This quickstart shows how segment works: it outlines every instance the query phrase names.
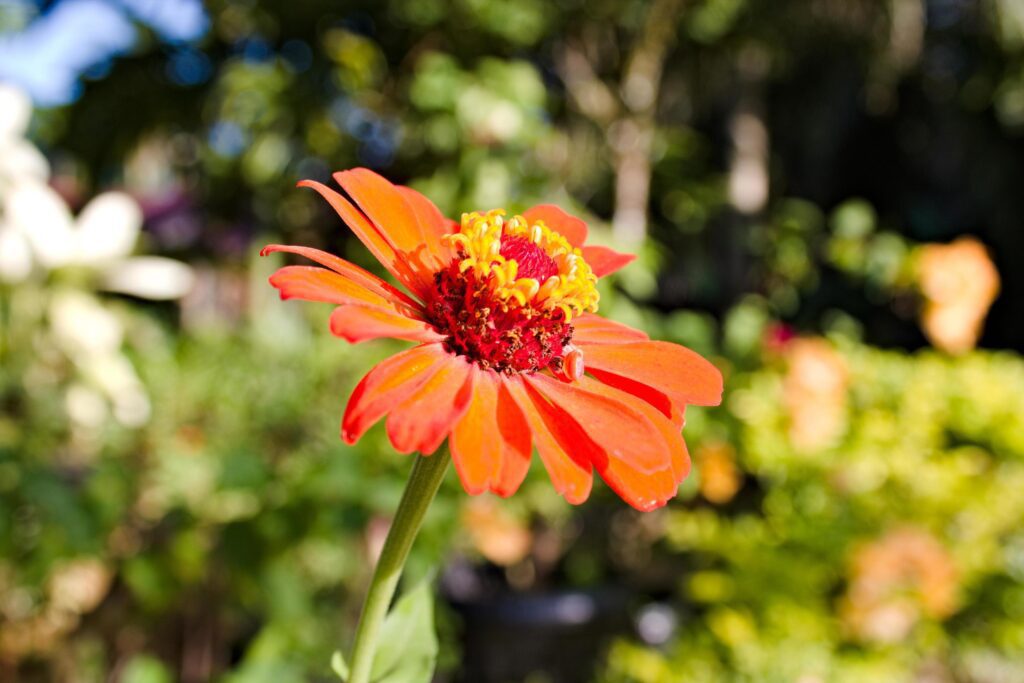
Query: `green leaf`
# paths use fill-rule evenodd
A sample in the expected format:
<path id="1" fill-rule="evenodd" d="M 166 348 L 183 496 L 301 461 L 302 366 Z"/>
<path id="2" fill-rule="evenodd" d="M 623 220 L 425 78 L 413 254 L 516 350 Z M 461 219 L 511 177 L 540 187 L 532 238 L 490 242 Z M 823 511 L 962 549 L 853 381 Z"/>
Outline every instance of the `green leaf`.
<path id="1" fill-rule="evenodd" d="M 344 683 L 349 678 L 349 668 L 341 652 L 339 651 L 335 651 L 331 659 L 331 668 Z"/>
<path id="2" fill-rule="evenodd" d="M 140 655 L 132 658 L 124 668 L 121 680 L 127 683 L 171 683 L 172 677 L 165 665 L 156 659 L 145 655 Z"/>
<path id="3" fill-rule="evenodd" d="M 382 626 L 378 649 L 375 655 L 371 678 L 376 683 L 431 683 L 438 651 L 438 642 L 434 631 L 433 608 L 433 595 L 430 581 L 423 581 L 399 599 Z"/>

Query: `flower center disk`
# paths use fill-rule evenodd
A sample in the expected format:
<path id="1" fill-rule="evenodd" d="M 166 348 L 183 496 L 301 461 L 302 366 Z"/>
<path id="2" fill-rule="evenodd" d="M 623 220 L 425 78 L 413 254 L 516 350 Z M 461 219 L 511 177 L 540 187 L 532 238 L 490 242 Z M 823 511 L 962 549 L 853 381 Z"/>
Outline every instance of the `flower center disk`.
<path id="1" fill-rule="evenodd" d="M 572 338 L 571 317 L 597 309 L 596 277 L 578 249 L 569 244 L 565 238 L 539 221 L 531 223 L 519 215 L 506 219 L 502 210 L 463 215 L 460 230 L 446 237 L 457 254 L 447 267 L 435 274 L 435 288 L 427 303 L 430 320 L 436 329 L 447 337 L 446 344 L 450 351 L 467 357 L 482 367 L 509 374 L 540 371 L 544 369 L 561 370 L 566 349 Z"/>
<path id="2" fill-rule="evenodd" d="M 544 282 L 549 278 L 559 275 L 558 267 L 554 260 L 537 245 L 524 237 L 507 237 L 502 240 L 499 254 L 507 260 L 515 260 L 518 265 L 517 276 L 534 279 L 540 282 Z"/>

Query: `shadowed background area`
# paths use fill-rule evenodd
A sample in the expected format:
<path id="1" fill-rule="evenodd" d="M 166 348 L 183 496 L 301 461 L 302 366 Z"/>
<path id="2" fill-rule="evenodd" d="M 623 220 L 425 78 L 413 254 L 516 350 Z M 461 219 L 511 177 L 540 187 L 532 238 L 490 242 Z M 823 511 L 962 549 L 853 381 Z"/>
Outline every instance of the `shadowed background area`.
<path id="1" fill-rule="evenodd" d="M 551 201 L 586 220 L 596 241 L 640 257 L 601 286 L 601 314 L 696 349 L 723 370 L 727 390 L 721 408 L 688 410 L 686 434 L 695 468 L 675 501 L 655 513 L 636 514 L 598 482 L 588 504 L 573 508 L 557 497 L 538 462 L 513 498 L 469 498 L 450 474 L 412 554 L 412 578 L 437 572 L 442 658 L 436 680 L 477 683 L 860 683 L 1008 683 L 1024 680 L 1024 252 L 1024 5 L 1018 0 L 375 0 L 0 0 L 0 680 L 150 683 L 331 681 L 330 653 L 350 643 L 358 608 L 410 465 L 376 427 L 354 448 L 336 438 L 344 402 L 363 372 L 402 345 L 380 342 L 349 346 L 327 331 L 328 306 L 279 301 L 265 279 L 284 259 L 256 256 L 268 241 L 316 246 L 380 271 L 327 205 L 295 182 L 360 165 L 425 192 L 446 214 Z"/>

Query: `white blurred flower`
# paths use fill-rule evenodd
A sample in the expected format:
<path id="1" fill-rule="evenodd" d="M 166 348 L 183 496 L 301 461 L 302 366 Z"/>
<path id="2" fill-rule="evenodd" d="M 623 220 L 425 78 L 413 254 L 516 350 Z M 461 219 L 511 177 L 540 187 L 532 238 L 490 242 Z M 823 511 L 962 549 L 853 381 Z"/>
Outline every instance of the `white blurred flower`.
<path id="1" fill-rule="evenodd" d="M 76 290 L 63 290 L 56 293 L 51 301 L 49 312 L 51 327 L 58 344 L 79 369 L 90 384 L 104 394 L 112 405 L 114 417 L 125 426 L 139 426 L 147 421 L 151 412 L 151 406 L 144 387 L 130 362 L 121 352 L 124 330 L 119 319 L 91 295 Z"/>
<path id="2" fill-rule="evenodd" d="M 31 118 L 31 101 L 19 91 L 0 84 L 0 282 L 19 283 L 29 278 L 33 269 L 52 270 L 69 267 L 93 272 L 95 285 L 106 290 L 151 299 L 165 300 L 183 297 L 193 285 L 193 271 L 188 265 L 171 259 L 152 256 L 131 257 L 142 228 L 143 214 L 136 200 L 121 191 L 99 194 L 75 217 L 61 196 L 48 185 L 50 169 L 44 157 L 24 138 Z M 144 425 L 152 411 L 145 388 L 128 358 L 122 352 L 125 332 L 120 319 L 86 288 L 49 288 L 48 313 L 51 334 L 59 347 L 79 370 L 79 381 L 72 385 L 65 398 L 68 415 L 79 424 L 95 426 L 106 417 L 108 401 L 113 417 L 126 426 Z"/>
<path id="3" fill-rule="evenodd" d="M 4 212 L 7 224 L 27 238 L 32 247 L 39 264 L 48 270 L 71 264 L 75 253 L 75 243 L 72 218 L 69 210 L 61 197 L 46 184 L 29 180 L 22 180 L 9 188 L 4 197 Z"/>
<path id="4" fill-rule="evenodd" d="M 131 253 L 140 232 L 143 220 L 142 211 L 136 202 L 128 195 L 120 192 L 108 192 L 95 197 L 79 214 L 74 231 L 75 262 L 81 265 L 101 265 L 122 259 Z"/>
<path id="5" fill-rule="evenodd" d="M 31 115 L 31 102 L 22 92 L 0 84 L 0 208 L 2 215 L 0 226 L 0 281 L 19 282 L 26 278 L 32 265 L 25 244 L 30 245 L 37 264 L 48 270 L 69 266 L 82 267 L 97 271 L 101 283 L 110 290 L 150 299 L 173 299 L 182 297 L 192 287 L 193 275 L 189 266 L 173 260 L 157 257 L 130 257 L 142 228 L 143 217 L 141 209 L 133 198 L 123 192 L 108 192 L 95 197 L 75 218 L 62 198 L 47 183 L 49 168 L 41 154 L 24 138 Z"/>
<path id="6" fill-rule="evenodd" d="M 49 314 L 52 329 L 58 342 L 66 353 L 73 358 L 88 356 L 96 356 L 119 351 L 123 338 L 123 329 L 119 320 L 96 299 L 91 295 L 72 290 L 64 290 L 55 294 L 50 304 Z"/>
<path id="7" fill-rule="evenodd" d="M 128 194 L 109 191 L 94 198 L 75 220 L 60 196 L 48 186 L 33 182 L 22 182 L 12 188 L 5 201 L 7 223 L 27 238 L 40 265 L 49 269 L 70 266 L 88 268 L 99 273 L 102 286 L 110 290 L 150 299 L 176 299 L 187 293 L 193 284 L 193 273 L 189 266 L 173 259 L 150 256 L 130 257 L 141 229 L 142 213 L 137 203 Z"/>
<path id="8" fill-rule="evenodd" d="M 122 424 L 129 427 L 137 427 L 146 423 L 151 415 L 151 405 L 145 388 L 130 362 L 123 354 L 105 354 L 90 360 L 88 367 L 84 368 L 94 383 L 106 394 L 112 403 L 114 417 Z"/>
<path id="9" fill-rule="evenodd" d="M 191 288 L 194 281 L 193 269 L 178 261 L 162 257 L 144 256 L 128 259 L 113 265 L 106 271 L 103 283 L 105 289 L 154 300 L 176 299 L 185 295 Z"/>
<path id="10" fill-rule="evenodd" d="M 60 196 L 50 186 L 26 180 L 10 188 L 4 203 L 8 231 L 19 234 L 31 244 L 37 263 L 48 269 L 72 266 L 88 268 L 99 273 L 102 286 L 110 290 L 150 299 L 176 299 L 187 293 L 193 282 L 193 273 L 189 266 L 171 259 L 151 256 L 135 257 L 130 256 L 141 229 L 142 213 L 138 205 L 128 194 L 109 191 L 94 198 L 75 219 Z M 5 265 L 15 257 L 5 258 L 8 250 L 0 251 L 0 274 L 14 267 Z M 19 262 L 24 264 L 24 253 L 18 253 Z M 17 273 L 23 278 L 24 265 Z"/>
<path id="11" fill-rule="evenodd" d="M 94 389 L 80 383 L 74 383 L 65 394 L 65 408 L 72 421 L 79 425 L 92 428 L 100 427 L 107 418 L 108 411 L 106 399 Z"/>
<path id="12" fill-rule="evenodd" d="M 0 84 L 0 140 L 22 137 L 28 127 L 32 111 L 31 100 L 24 92 L 10 85 Z"/>
<path id="13" fill-rule="evenodd" d="M 0 84 L 0 186 L 19 178 L 32 178 L 43 182 L 49 177 L 50 169 L 45 157 L 32 145 L 24 139 L 31 116 L 31 101 L 25 93 L 9 85 Z"/>
<path id="14" fill-rule="evenodd" d="M 9 284 L 15 284 L 23 281 L 31 274 L 32 258 L 31 248 L 24 236 L 16 230 L 0 222 L 0 282 L 5 282 Z"/>

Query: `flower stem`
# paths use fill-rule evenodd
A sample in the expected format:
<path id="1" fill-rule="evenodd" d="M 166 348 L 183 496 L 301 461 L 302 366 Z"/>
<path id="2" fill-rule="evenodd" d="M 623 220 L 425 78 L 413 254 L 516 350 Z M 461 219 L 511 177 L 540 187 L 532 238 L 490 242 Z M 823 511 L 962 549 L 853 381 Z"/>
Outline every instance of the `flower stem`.
<path id="1" fill-rule="evenodd" d="M 450 459 L 450 453 L 445 449 L 430 456 L 416 456 L 412 471 L 386 539 L 365 600 L 357 629 L 351 663 L 351 672 L 348 683 L 369 683 L 374 655 L 377 648 L 379 633 L 398 583 L 411 546 L 419 530 L 425 514 L 443 479 Z"/>

